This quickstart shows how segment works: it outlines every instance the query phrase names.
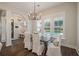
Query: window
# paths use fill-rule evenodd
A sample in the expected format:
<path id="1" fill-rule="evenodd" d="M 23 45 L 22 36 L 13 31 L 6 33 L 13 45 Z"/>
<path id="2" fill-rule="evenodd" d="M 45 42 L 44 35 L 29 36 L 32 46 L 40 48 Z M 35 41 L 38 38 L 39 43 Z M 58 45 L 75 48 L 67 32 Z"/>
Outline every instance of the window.
<path id="1" fill-rule="evenodd" d="M 44 28 L 45 32 L 50 32 L 50 20 L 48 19 L 44 21 Z"/>
<path id="2" fill-rule="evenodd" d="M 63 18 L 62 17 L 58 17 L 54 19 L 54 32 L 57 33 L 63 33 Z"/>

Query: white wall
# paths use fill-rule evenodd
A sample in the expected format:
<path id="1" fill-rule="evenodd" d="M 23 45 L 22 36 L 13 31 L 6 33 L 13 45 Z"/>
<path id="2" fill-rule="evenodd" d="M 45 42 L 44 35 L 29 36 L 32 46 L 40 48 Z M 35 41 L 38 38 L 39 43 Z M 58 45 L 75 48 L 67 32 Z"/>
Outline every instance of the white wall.
<path id="1" fill-rule="evenodd" d="M 11 17 L 11 19 L 13 19 L 14 20 L 14 39 L 11 40 L 13 40 L 18 39 L 19 35 L 19 29 L 20 28 L 15 28 L 15 26 L 17 26 L 19 27 L 19 23 L 18 19 L 20 19 L 18 15 L 13 13 Z"/>
<path id="2" fill-rule="evenodd" d="M 77 5 L 77 47 L 79 51 L 79 2 Z"/>
<path id="3" fill-rule="evenodd" d="M 62 45 L 69 47 L 76 48 L 77 44 L 77 3 L 75 2 L 73 3 L 64 3 L 60 5 L 58 5 L 56 6 L 43 11 L 41 11 L 42 15 L 42 19 L 43 21 L 43 17 L 49 18 L 50 17 L 53 21 L 53 15 L 57 13 L 64 12 L 65 12 L 65 35 L 66 39 L 64 40 L 62 40 Z"/>
<path id="4" fill-rule="evenodd" d="M 14 39 L 11 40 L 14 40 L 19 38 L 19 34 L 22 34 L 22 31 L 20 30 L 24 30 L 23 24 L 24 24 L 25 21 L 26 23 L 25 19 L 26 21 L 25 17 L 24 17 L 20 15 L 15 13 L 11 13 L 11 14 L 10 18 L 11 16 L 10 20 L 13 19 L 14 19 L 14 34 Z M 15 28 L 17 25 L 18 27 L 19 28 Z M 20 21 L 19 22 L 19 20 L 20 20 Z M 22 28 L 21 29 L 21 27 L 22 27 Z"/>

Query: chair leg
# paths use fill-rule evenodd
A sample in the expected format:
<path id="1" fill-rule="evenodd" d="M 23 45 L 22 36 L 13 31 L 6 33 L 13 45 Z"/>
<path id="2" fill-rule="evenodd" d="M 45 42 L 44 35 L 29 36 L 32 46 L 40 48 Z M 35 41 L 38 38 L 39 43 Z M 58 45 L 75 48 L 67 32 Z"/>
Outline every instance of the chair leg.
<path id="1" fill-rule="evenodd" d="M 47 43 L 45 41 L 44 45 L 44 49 L 42 53 L 43 56 L 47 56 L 46 55 L 48 49 L 47 48 Z"/>

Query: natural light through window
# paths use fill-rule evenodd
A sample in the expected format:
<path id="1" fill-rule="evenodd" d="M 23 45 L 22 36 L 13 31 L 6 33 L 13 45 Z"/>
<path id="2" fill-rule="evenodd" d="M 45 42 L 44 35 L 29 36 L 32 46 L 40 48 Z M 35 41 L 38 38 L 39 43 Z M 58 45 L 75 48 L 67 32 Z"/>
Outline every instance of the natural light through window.
<path id="1" fill-rule="evenodd" d="M 44 28 L 45 32 L 50 32 L 50 19 L 48 19 L 44 21 Z"/>
<path id="2" fill-rule="evenodd" d="M 63 18 L 62 17 L 58 17 L 54 19 L 54 32 L 57 33 L 63 33 Z"/>

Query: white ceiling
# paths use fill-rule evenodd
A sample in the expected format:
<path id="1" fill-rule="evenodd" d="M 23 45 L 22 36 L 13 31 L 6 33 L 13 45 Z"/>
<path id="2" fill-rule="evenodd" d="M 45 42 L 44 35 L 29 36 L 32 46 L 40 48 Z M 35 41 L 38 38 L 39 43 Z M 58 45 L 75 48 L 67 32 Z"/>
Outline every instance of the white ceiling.
<path id="1" fill-rule="evenodd" d="M 4 6 L 2 7 L 6 9 L 18 10 L 18 11 L 26 13 L 30 11 L 33 11 L 33 2 L 0 2 L 0 6 Z M 40 11 L 44 10 L 48 8 L 50 8 L 59 4 L 61 4 L 61 2 L 36 2 L 36 5 L 40 4 L 39 5 L 41 6 L 37 7 L 36 6 L 36 11 Z"/>

